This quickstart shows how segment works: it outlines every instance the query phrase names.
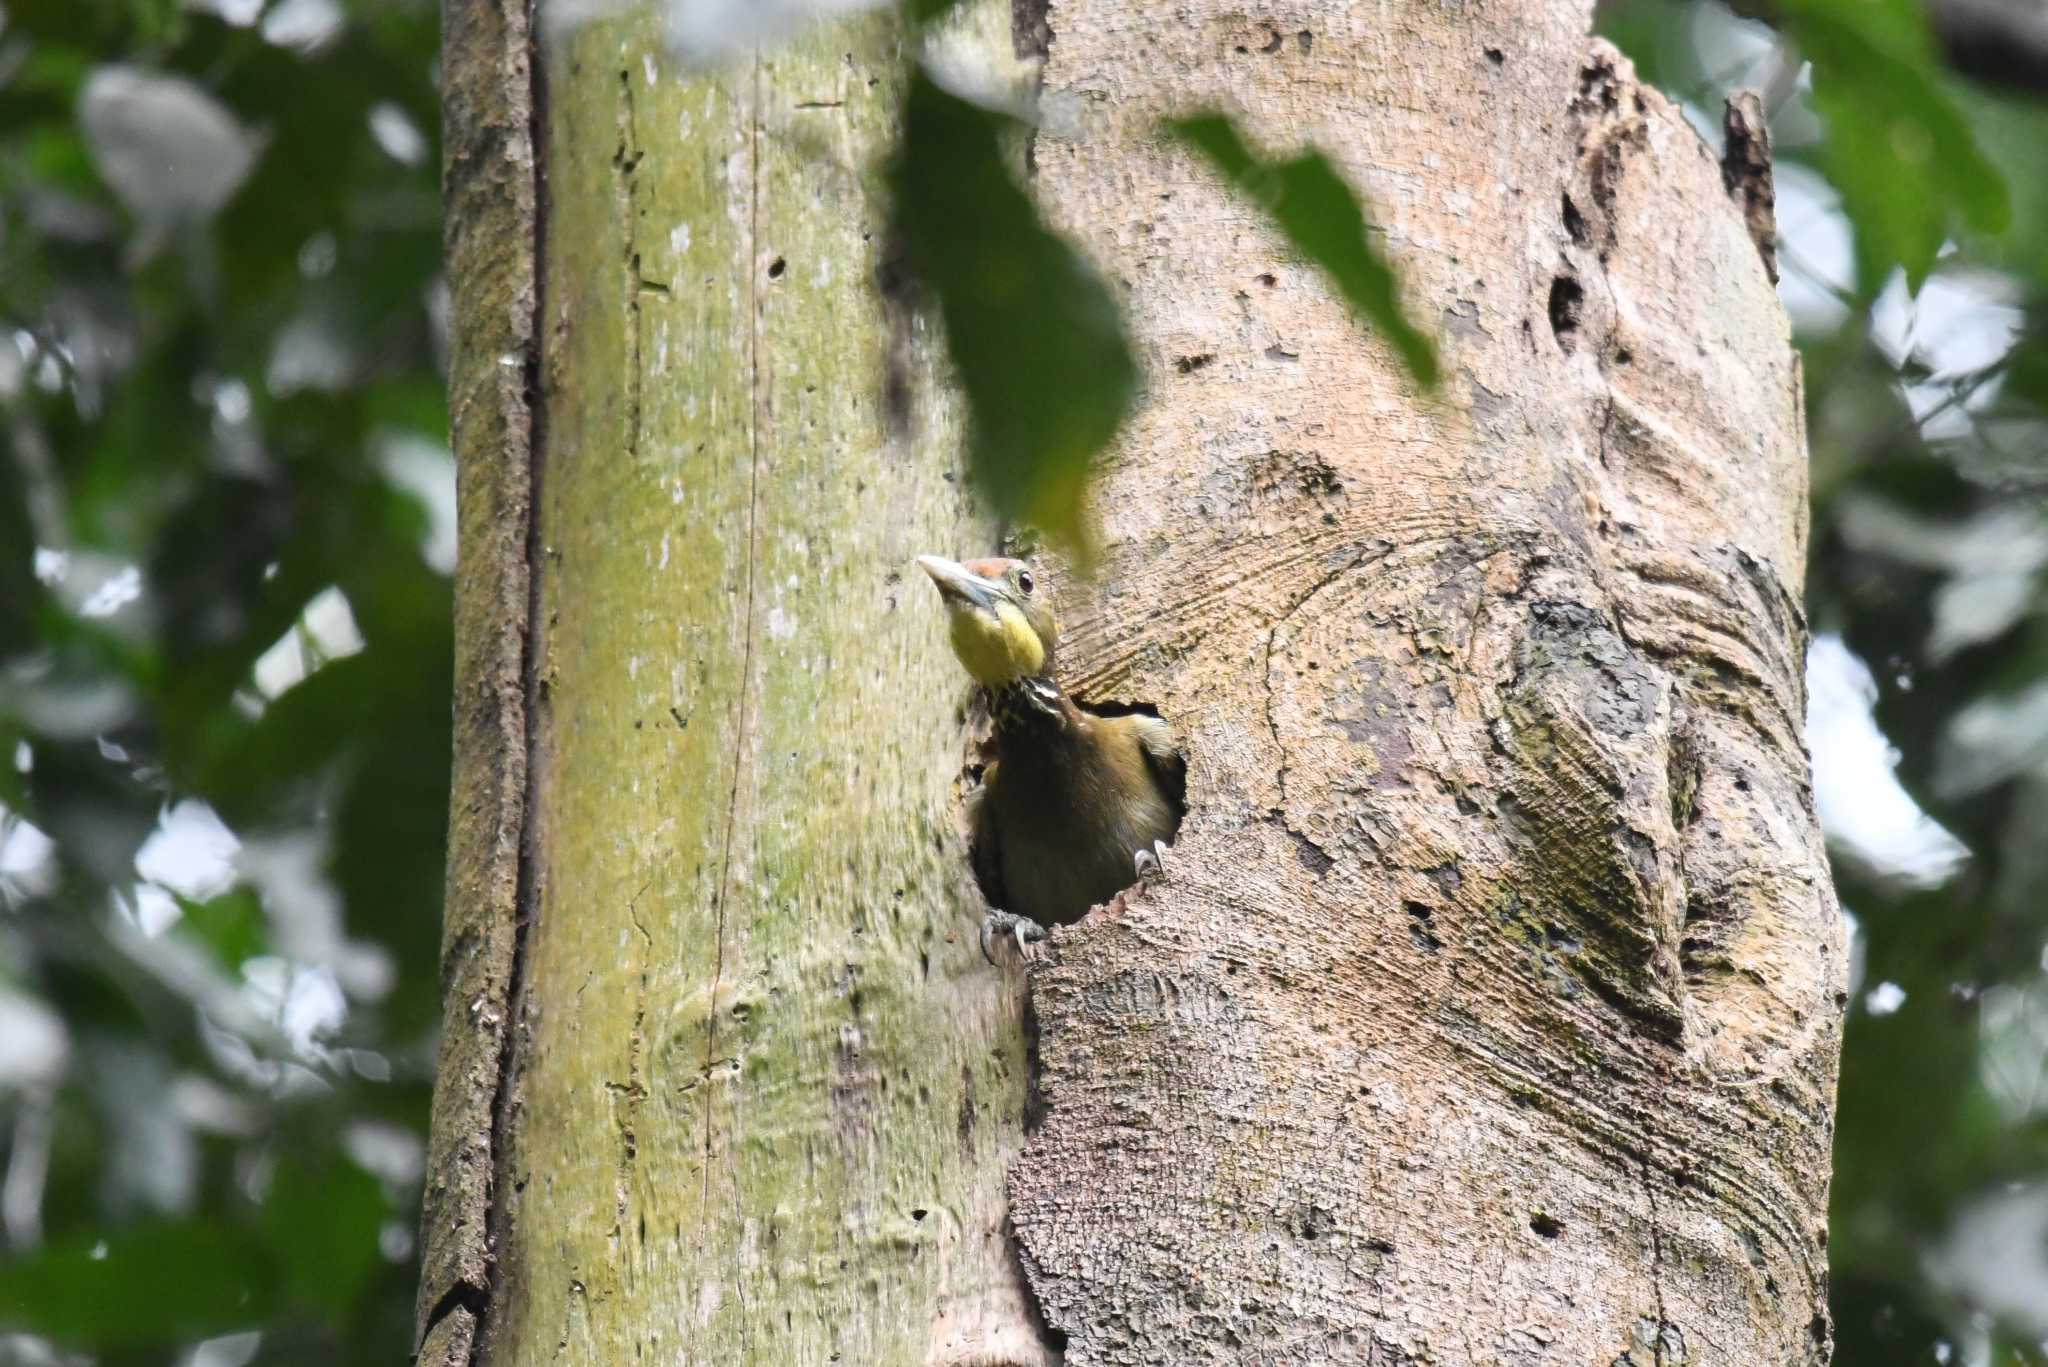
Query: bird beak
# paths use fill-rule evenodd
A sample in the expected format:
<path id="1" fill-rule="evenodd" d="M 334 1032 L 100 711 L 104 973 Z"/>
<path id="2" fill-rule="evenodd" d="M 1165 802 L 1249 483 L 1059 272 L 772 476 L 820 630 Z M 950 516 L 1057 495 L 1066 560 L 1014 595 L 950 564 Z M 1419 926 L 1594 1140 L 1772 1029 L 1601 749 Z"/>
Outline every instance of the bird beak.
<path id="1" fill-rule="evenodd" d="M 916 561 L 932 580 L 943 599 L 964 603 L 986 611 L 992 611 L 998 585 L 972 573 L 959 563 L 939 556 L 923 555 Z"/>

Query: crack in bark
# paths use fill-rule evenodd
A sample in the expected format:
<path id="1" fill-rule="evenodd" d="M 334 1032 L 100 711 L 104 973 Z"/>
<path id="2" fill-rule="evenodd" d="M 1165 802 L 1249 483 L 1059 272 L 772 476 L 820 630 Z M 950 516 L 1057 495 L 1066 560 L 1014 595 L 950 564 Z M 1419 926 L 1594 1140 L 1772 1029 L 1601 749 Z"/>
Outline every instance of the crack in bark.
<path id="1" fill-rule="evenodd" d="M 639 975 L 631 1026 L 628 1035 L 627 1080 L 624 1085 L 606 1083 L 607 1088 L 619 1096 L 625 1114 L 619 1122 L 620 1150 L 616 1181 L 614 1238 L 624 1238 L 629 1201 L 629 1189 L 638 1155 L 638 1112 L 649 1092 L 640 1079 L 641 1057 L 645 1049 L 644 1025 L 648 1008 L 649 975 L 644 967 Z M 628 901 L 628 918 L 642 939 L 646 952 L 652 954 L 653 939 L 637 909 L 637 901 L 652 885 L 651 879 Z"/>
<path id="2" fill-rule="evenodd" d="M 749 426 L 749 478 L 743 582 L 740 605 L 741 650 L 737 677 L 731 779 L 724 814 L 719 877 L 714 905 L 714 960 L 706 1030 L 706 1052 L 701 1078 L 706 1083 L 702 1191 L 703 1208 L 708 1210 L 716 1137 L 714 1120 L 716 1092 L 709 1084 L 718 1065 L 718 1029 L 724 969 L 734 841 L 750 720 L 755 627 L 755 590 L 761 429 L 765 400 L 760 351 L 761 325 L 759 271 L 753 268 L 760 241 L 761 182 L 762 59 L 756 48 L 749 68 L 748 131 L 749 181 L 748 260 L 748 374 L 752 401 Z M 734 1286 L 744 1286 L 742 1269 L 735 1267 Z"/>
<path id="3" fill-rule="evenodd" d="M 1327 570 L 1284 608 L 1269 625 L 1266 633 L 1263 674 L 1263 715 L 1279 759 L 1276 775 L 1279 805 L 1274 814 L 1275 820 L 1289 836 L 1311 848 L 1325 860 L 1331 860 L 1326 850 L 1306 835 L 1295 830 L 1286 817 L 1288 799 L 1286 781 L 1289 767 L 1287 747 L 1281 738 L 1274 712 L 1273 665 L 1278 633 L 1299 610 L 1342 577 L 1371 560 L 1383 558 L 1388 549 L 1380 542 L 1369 542 L 1356 548 L 1342 564 Z"/>
<path id="4" fill-rule="evenodd" d="M 652 284 L 642 276 L 636 233 L 637 168 L 642 155 L 637 138 L 636 112 L 630 69 L 619 70 L 618 142 L 612 163 L 618 172 L 618 211 L 621 219 L 622 255 L 629 283 L 625 296 L 625 357 L 627 442 L 625 451 L 629 461 L 637 457 L 641 445 L 643 401 L 641 293 Z"/>
<path id="5" fill-rule="evenodd" d="M 1652 1252 L 1651 1285 L 1656 1305 L 1657 1325 L 1652 1339 L 1653 1367 L 1666 1367 L 1664 1355 L 1665 1329 L 1668 1323 L 1662 1279 L 1663 1273 L 1663 1242 L 1661 1218 L 1654 1186 L 1654 1175 L 1648 1157 L 1639 1159 L 1643 1189 L 1648 1210 Z"/>

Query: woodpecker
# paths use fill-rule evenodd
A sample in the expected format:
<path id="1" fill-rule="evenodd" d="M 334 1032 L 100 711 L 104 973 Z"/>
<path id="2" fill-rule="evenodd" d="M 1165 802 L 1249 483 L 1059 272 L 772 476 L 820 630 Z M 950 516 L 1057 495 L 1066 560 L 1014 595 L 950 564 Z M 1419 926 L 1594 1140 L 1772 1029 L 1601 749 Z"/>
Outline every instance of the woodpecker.
<path id="1" fill-rule="evenodd" d="M 1070 924 L 1135 883 L 1162 874 L 1165 847 L 1177 830 L 1185 804 L 1185 764 L 1167 722 L 1146 714 L 1103 715 L 1079 705 L 1062 692 L 1053 673 L 1058 631 L 1053 605 L 1025 562 L 1008 558 L 958 562 L 928 554 L 917 561 L 933 582 L 948 614 L 952 649 L 969 674 L 987 692 L 996 754 L 969 800 L 974 872 L 991 907 L 980 937 L 985 957 L 992 936 L 1013 935 L 1020 952 L 1053 925 Z"/>

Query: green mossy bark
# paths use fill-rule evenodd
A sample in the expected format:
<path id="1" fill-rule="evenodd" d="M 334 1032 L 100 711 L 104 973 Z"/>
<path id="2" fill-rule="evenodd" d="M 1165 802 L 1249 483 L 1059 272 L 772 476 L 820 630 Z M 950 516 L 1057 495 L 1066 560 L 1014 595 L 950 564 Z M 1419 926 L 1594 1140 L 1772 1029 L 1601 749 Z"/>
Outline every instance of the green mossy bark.
<path id="1" fill-rule="evenodd" d="M 652 25 L 630 18 L 587 25 L 547 54 L 542 112 L 532 536 L 467 541 L 532 592 L 524 721 L 458 743 L 527 751 L 519 905 L 451 906 L 451 925 L 481 923 L 499 945 L 523 916 L 518 966 L 489 976 L 512 1028 L 492 1125 L 451 1099 L 436 1131 L 490 1147 L 496 1178 L 479 1208 L 473 1182 L 428 1220 L 427 1246 L 469 1251 L 458 1273 L 422 1287 L 422 1323 L 440 1335 L 478 1319 L 478 1361 L 883 1363 L 986 1359 L 1027 1322 L 1004 1230 L 1003 1172 L 1021 1138 L 1026 1079 L 1019 981 L 982 963 L 972 934 L 980 913 L 954 823 L 966 693 L 924 584 L 904 578 L 917 552 L 982 552 L 993 538 L 959 485 L 960 413 L 943 385 L 937 341 L 908 302 L 886 297 L 884 211 L 874 167 L 891 139 L 905 56 L 894 19 L 873 17 L 813 30 L 792 44 L 703 73 L 666 67 Z M 488 1081 L 496 1001 L 451 1008 L 448 1054 Z M 464 469 L 498 472 L 507 452 L 478 441 Z M 480 639 L 517 625 L 473 620 L 492 605 L 481 593 L 464 606 Z M 472 1268 L 488 1227 L 488 1274 Z"/>

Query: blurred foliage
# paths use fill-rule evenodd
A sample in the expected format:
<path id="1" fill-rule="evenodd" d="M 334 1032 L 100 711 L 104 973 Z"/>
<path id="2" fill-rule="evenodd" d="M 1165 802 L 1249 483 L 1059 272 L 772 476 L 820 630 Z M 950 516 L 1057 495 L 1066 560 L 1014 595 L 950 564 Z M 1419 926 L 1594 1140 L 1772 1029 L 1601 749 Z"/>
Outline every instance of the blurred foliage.
<path id="1" fill-rule="evenodd" d="M 948 93 L 921 69 L 908 82 L 901 138 L 890 174 L 894 227 L 917 278 L 937 298 L 957 376 L 973 416 L 972 472 L 1000 518 L 1031 523 L 1063 543 L 1084 566 L 1093 560 L 1084 499 L 1095 460 L 1112 440 L 1136 396 L 1138 374 L 1115 299 L 1103 279 L 1071 246 L 1044 225 L 1008 167 L 1004 146 L 1025 132 L 1019 119 Z"/>
<path id="2" fill-rule="evenodd" d="M 1873 292 L 1895 265 L 1904 270 L 1908 286 L 1917 289 L 1930 271 L 1951 227 L 1996 234 L 2009 225 L 2007 195 L 1998 171 L 1981 152 L 1960 102 L 1951 95 L 1919 0 L 1776 0 L 1770 13 L 1792 52 L 1812 60 L 1812 104 L 1826 122 L 1827 137 L 1819 152 L 1856 228 L 1857 283 Z M 1920 185 L 1923 193 L 1900 194 L 1901 184 Z"/>
<path id="3" fill-rule="evenodd" d="M 214 1345 L 209 1362 L 391 1362 L 409 1343 L 417 1196 L 431 1066 L 452 678 L 446 547 L 453 469 L 445 451 L 433 0 L 206 0 L 9 0 L 0 32 L 0 813 L 0 1237 L 0 1332 L 31 1331 L 113 1362 L 166 1362 L 197 1338 L 261 1330 Z M 31 1340 L 0 1337 L 0 1360 L 36 1360 Z"/>
<path id="4" fill-rule="evenodd" d="M 44 1338 L 113 1363 L 169 1362 L 211 1335 L 207 1363 L 391 1361 L 408 1343 L 421 1142 L 430 1072 L 448 742 L 451 469 L 445 449 L 432 3 L 410 0 L 12 0 L 0 25 L 0 989 L 0 1359 L 51 1360 Z M 1832 670 L 1828 707 L 1866 708 L 1897 750 L 1897 775 L 1929 819 L 1887 836 L 1828 806 L 1834 750 L 1817 745 L 1822 806 L 1861 961 L 1843 1071 L 1831 1253 L 1842 1363 L 2048 1362 L 2048 771 L 2048 106 L 1964 86 L 1943 70 L 1909 0 L 1801 0 L 1751 7 L 1776 29 L 1711 4 L 1612 0 L 1600 23 L 1714 140 L 1726 89 L 1763 88 L 1777 138 L 1785 289 L 1806 363 L 1815 496 L 1809 610 Z M 937 302 L 975 415 L 978 468 L 999 506 L 1078 537 L 1084 477 L 1132 402 L 1138 380 L 1111 291 L 1034 213 L 1014 176 L 1021 122 L 918 73 L 888 183 L 906 261 Z M 1224 119 L 1193 111 L 1172 128 L 1318 265 L 1426 383 L 1430 344 L 1403 322 L 1362 206 L 1316 152 L 1263 162 Z M 914 21 L 941 22 L 950 0 L 906 0 Z"/>

